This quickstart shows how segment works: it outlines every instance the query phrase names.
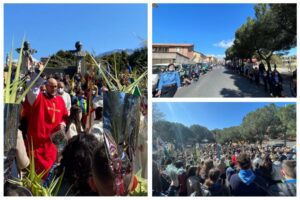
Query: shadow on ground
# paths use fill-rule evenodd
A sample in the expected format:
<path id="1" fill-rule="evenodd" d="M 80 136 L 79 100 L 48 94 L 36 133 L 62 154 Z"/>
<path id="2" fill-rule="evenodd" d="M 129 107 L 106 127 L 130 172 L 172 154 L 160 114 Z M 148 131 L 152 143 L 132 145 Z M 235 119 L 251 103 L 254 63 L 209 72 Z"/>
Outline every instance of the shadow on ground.
<path id="1" fill-rule="evenodd" d="M 230 74 L 231 75 L 230 78 L 234 80 L 234 84 L 237 88 L 238 86 L 238 90 L 235 90 L 224 88 L 221 90 L 220 94 L 225 97 L 270 97 L 269 93 L 264 91 L 264 87 L 261 85 L 257 85 L 248 79 L 244 77 L 234 73 L 231 71 L 227 69 L 223 72 L 226 74 Z"/>

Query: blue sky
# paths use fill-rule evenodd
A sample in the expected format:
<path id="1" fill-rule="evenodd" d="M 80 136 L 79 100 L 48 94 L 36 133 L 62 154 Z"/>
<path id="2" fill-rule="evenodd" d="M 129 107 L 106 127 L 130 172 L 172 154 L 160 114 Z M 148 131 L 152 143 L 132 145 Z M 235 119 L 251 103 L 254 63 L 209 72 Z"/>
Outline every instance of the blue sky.
<path id="1" fill-rule="evenodd" d="M 5 54 L 10 51 L 13 38 L 14 38 L 14 49 L 20 47 L 24 34 L 26 34 L 26 39 L 30 41 L 31 47 L 37 49 L 38 53 L 33 57 L 38 58 L 53 54 L 62 49 L 67 50 L 74 49 L 75 42 L 79 40 L 83 42 L 83 48 L 91 52 L 93 50 L 97 54 L 116 49 L 133 49 L 141 47 L 142 39 L 147 39 L 147 4 L 6 4 L 4 8 L 4 48 Z"/>
<path id="2" fill-rule="evenodd" d="M 217 128 L 221 129 L 225 127 L 240 125 L 244 116 L 248 113 L 269 104 L 268 102 L 263 103 L 259 102 L 252 103 L 246 102 L 247 103 L 242 102 L 226 103 L 222 102 L 222 103 L 192 102 L 185 103 L 179 102 L 162 102 L 160 103 L 152 103 L 157 106 L 159 110 L 165 114 L 165 119 L 172 122 L 176 122 L 181 123 L 187 126 L 190 126 L 194 124 L 198 124 L 206 127 L 210 130 Z M 283 106 L 295 103 L 274 103 L 278 106 Z"/>
<path id="3" fill-rule="evenodd" d="M 193 43 L 195 46 L 195 50 L 203 53 L 207 55 L 225 55 L 225 51 L 230 45 L 234 38 L 235 32 L 242 24 L 246 22 L 247 17 L 254 17 L 254 4 L 159 4 L 158 7 L 153 9 L 153 43 Z M 296 55 L 296 49 L 293 49 L 289 54 Z"/>

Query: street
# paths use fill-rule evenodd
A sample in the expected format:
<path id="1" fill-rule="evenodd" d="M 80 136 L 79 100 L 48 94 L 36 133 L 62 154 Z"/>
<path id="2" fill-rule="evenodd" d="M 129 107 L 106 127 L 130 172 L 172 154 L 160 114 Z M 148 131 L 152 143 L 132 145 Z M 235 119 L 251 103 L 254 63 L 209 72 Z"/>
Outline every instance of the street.
<path id="1" fill-rule="evenodd" d="M 206 74 L 201 76 L 197 82 L 193 82 L 191 85 L 178 89 L 174 97 L 270 97 L 270 94 L 264 91 L 263 85 L 256 85 L 246 78 L 240 75 L 236 74 L 222 66 L 218 66 L 214 67 L 212 71 Z"/>

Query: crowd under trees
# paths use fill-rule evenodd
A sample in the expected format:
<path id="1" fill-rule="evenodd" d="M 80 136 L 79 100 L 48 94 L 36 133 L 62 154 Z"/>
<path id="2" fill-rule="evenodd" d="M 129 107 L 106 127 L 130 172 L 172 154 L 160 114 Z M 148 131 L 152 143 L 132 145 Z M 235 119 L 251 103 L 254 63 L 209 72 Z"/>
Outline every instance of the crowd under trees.
<path id="1" fill-rule="evenodd" d="M 163 141 L 172 143 L 179 148 L 183 145 L 193 145 L 197 143 L 210 143 L 217 142 L 222 144 L 245 141 L 253 143 L 258 142 L 261 144 L 264 140 L 275 139 L 283 139 L 285 138 L 293 140 L 296 138 L 296 104 L 291 104 L 281 107 L 277 106 L 274 104 L 270 104 L 247 114 L 243 119 L 241 124 L 238 126 L 234 126 L 222 129 L 209 130 L 205 127 L 200 125 L 193 125 L 189 127 L 179 123 L 171 122 L 164 120 L 164 116 L 154 105 L 153 116 L 153 136 L 154 140 L 159 136 Z"/>

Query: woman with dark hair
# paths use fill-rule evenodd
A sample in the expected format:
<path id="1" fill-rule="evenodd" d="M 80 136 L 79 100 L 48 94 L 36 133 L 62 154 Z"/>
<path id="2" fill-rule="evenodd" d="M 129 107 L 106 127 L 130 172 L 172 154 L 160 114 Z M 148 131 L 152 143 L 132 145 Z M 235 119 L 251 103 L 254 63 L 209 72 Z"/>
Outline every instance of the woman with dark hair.
<path id="1" fill-rule="evenodd" d="M 114 174 L 111 169 L 103 140 L 102 141 L 101 139 L 100 144 L 93 155 L 92 160 L 92 166 L 91 175 L 89 179 L 89 184 L 93 191 L 97 193 L 100 196 L 113 196 L 115 195 L 114 190 Z"/>
<path id="2" fill-rule="evenodd" d="M 83 131 L 82 124 L 81 125 L 82 112 L 80 107 L 75 105 L 73 105 L 70 110 L 70 113 L 69 122 L 67 126 L 67 129 L 66 136 L 68 140 L 72 138 L 74 136 Z"/>
<path id="3" fill-rule="evenodd" d="M 98 195 L 92 191 L 88 183 L 91 173 L 93 156 L 96 149 L 99 145 L 99 141 L 91 134 L 80 133 L 76 135 L 69 140 L 62 153 L 62 160 L 57 172 L 59 176 L 64 171 L 63 181 L 60 190 L 59 195 L 64 196 L 66 195 L 71 196 L 85 196 Z"/>
<path id="4" fill-rule="evenodd" d="M 202 193 L 200 185 L 200 180 L 197 174 L 198 167 L 194 166 L 190 167 L 187 173 L 187 195 L 190 196 L 202 196 Z"/>
<path id="5" fill-rule="evenodd" d="M 208 177 L 205 181 L 205 182 L 202 186 L 202 192 L 204 196 L 228 196 L 229 194 L 227 189 L 221 184 L 219 180 L 220 178 L 220 171 L 218 168 L 214 168 L 209 170 Z"/>
<path id="6" fill-rule="evenodd" d="M 168 71 L 165 72 L 160 75 L 160 78 L 158 86 L 158 91 L 156 95 L 154 96 L 167 97 L 173 97 L 175 94 L 177 90 L 181 85 L 180 81 L 180 77 L 178 71 L 175 71 L 175 65 L 173 64 L 169 64 L 168 67 Z"/>
<path id="7" fill-rule="evenodd" d="M 208 176 L 209 170 L 213 168 L 214 168 L 213 160 L 210 159 L 205 161 L 204 162 L 199 173 L 200 181 L 201 183 L 205 183 L 204 182 Z"/>
<path id="8" fill-rule="evenodd" d="M 270 155 L 266 155 L 263 159 L 261 163 L 258 168 L 254 170 L 255 175 L 260 176 L 264 180 L 267 185 L 268 186 L 272 185 L 276 183 L 277 182 L 272 179 L 272 169 L 273 163 L 270 157 Z"/>

